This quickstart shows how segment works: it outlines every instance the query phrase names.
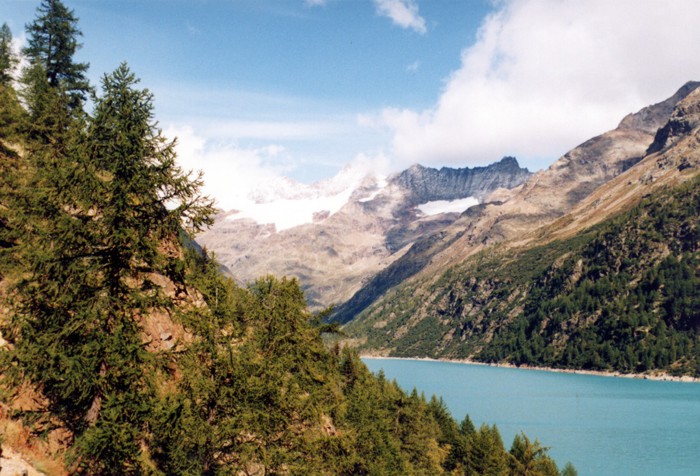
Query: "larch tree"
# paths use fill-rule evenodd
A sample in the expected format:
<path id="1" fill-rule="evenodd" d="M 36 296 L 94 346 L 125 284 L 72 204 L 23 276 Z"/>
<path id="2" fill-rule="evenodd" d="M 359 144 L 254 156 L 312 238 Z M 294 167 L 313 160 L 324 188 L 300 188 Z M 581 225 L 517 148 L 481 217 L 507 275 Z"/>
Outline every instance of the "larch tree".
<path id="1" fill-rule="evenodd" d="M 211 222 L 212 201 L 200 195 L 201 178 L 183 172 L 175 163 L 174 142 L 165 140 L 153 119 L 152 93 L 136 88 L 137 80 L 124 63 L 113 73 L 102 78 L 103 96 L 96 99 L 94 114 L 86 129 L 72 130 L 59 147 L 51 147 L 41 166 L 35 169 L 34 185 L 21 210 L 26 237 L 22 246 L 22 259 L 30 273 L 17 285 L 15 312 L 2 334 L 14 345 L 5 360 L 6 378 L 35 385 L 48 401 L 48 409 L 73 435 L 71 471 L 86 474 L 142 474 L 142 449 L 149 446 L 144 425 L 153 406 L 154 390 L 151 376 L 155 374 L 158 358 L 144 349 L 143 323 L 153 311 L 173 309 L 175 300 L 154 283 L 154 276 L 172 276 L 176 271 L 182 230 L 195 231 Z"/>
<path id="2" fill-rule="evenodd" d="M 81 46 L 77 38 L 83 34 L 77 27 L 78 20 L 73 11 L 68 9 L 60 0 L 43 0 L 37 10 L 37 15 L 33 22 L 26 26 L 28 37 L 28 44 L 23 50 L 32 67 L 39 67 L 44 73 L 49 85 L 53 88 L 59 88 L 70 97 L 69 104 L 71 108 L 80 108 L 90 88 L 86 75 L 89 64 L 74 62 L 74 55 Z"/>
<path id="3" fill-rule="evenodd" d="M 532 441 L 524 434 L 520 435 L 516 434 L 513 441 L 510 452 L 511 457 L 509 461 L 511 476 L 559 476 L 559 472 L 554 462 L 548 455 L 548 448 L 541 445 L 538 440 Z"/>
<path id="4" fill-rule="evenodd" d="M 18 59 L 13 50 L 12 43 L 12 33 L 7 23 L 3 23 L 2 27 L 0 27 L 0 87 L 11 87 L 13 79 L 14 70 L 18 63 Z"/>
<path id="5" fill-rule="evenodd" d="M 495 425 L 491 426 L 483 424 L 477 431 L 470 436 L 470 440 L 467 465 L 468 474 L 476 474 L 492 476 L 505 476 L 509 474 L 508 461 L 508 455 L 505 450 L 503 444 L 499 431 Z"/>
<path id="6" fill-rule="evenodd" d="M 7 271 L 7 265 L 10 261 L 11 250 L 15 243 L 15 238 L 9 223 L 9 206 L 12 195 L 17 188 L 21 187 L 18 177 L 21 169 L 21 159 L 16 146 L 20 140 L 20 131 L 24 129 L 26 114 L 20 102 L 14 86 L 14 76 L 18 58 L 13 49 L 12 42 L 12 35 L 9 26 L 5 22 L 0 29 L 0 277 L 4 276 Z"/>
<path id="7" fill-rule="evenodd" d="M 12 34 L 10 29 L 5 22 L 0 28 L 0 152 L 8 152 L 3 146 L 2 141 L 12 137 L 16 131 L 22 116 L 22 109 L 19 102 L 13 85 L 15 69 L 19 60 L 13 49 L 12 42 Z"/>

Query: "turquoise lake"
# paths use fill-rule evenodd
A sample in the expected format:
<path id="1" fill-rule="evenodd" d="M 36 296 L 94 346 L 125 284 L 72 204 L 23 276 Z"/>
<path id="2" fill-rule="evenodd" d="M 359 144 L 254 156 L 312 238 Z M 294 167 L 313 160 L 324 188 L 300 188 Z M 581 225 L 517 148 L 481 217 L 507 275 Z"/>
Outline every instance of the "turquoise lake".
<path id="1" fill-rule="evenodd" d="M 573 463 L 580 476 L 597 475 L 700 475 L 700 384 L 621 378 L 442 362 L 364 358 L 364 363 L 375 373 L 382 369 L 389 380 L 395 379 L 401 387 L 408 391 L 416 388 L 428 397 L 434 394 L 442 397 L 455 418 L 460 422 L 468 413 L 477 427 L 483 423 L 497 424 L 508 451 L 515 435 L 523 430 L 527 436 L 550 447 L 550 454 L 561 468 L 568 460 Z"/>

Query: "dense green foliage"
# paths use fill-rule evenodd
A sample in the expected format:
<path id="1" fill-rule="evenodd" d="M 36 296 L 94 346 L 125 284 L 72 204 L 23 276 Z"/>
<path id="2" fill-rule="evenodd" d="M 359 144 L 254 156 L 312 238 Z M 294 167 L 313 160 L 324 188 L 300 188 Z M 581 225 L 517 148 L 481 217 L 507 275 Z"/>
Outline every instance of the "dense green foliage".
<path id="1" fill-rule="evenodd" d="M 15 236 L 9 224 L 11 201 L 15 191 L 24 185 L 18 173 L 21 166 L 18 152 L 8 145 L 20 141 L 22 134 L 27 128 L 27 113 L 21 105 L 18 95 L 13 85 L 14 79 L 15 67 L 18 60 L 14 55 L 11 44 L 12 34 L 6 23 L 0 30 L 0 175 L 3 179 L 0 183 L 0 260 L 8 261 L 8 252 L 12 247 L 15 241 Z M 1 269 L 0 277 L 7 270 Z"/>
<path id="2" fill-rule="evenodd" d="M 323 345 L 317 328 L 310 326 L 304 298 L 295 280 L 263 278 L 244 290 L 217 274 L 215 262 L 191 252 L 188 280 L 202 290 L 209 306 L 181 316 L 188 328 L 202 337 L 177 357 L 184 376 L 178 382 L 178 392 L 168 394 L 154 417 L 154 460 L 161 462 L 167 474 L 224 474 L 252 472 L 261 465 L 270 473 L 371 475 L 386 474 L 511 474 L 508 469 L 529 465 L 540 469 L 526 474 L 559 475 L 544 449 L 523 436 L 527 450 L 506 452 L 496 428 L 485 426 L 477 431 L 470 422 L 458 426 L 440 399 L 427 400 L 414 391 L 408 396 L 395 383 L 371 374 L 353 351 L 335 349 L 329 353 Z"/>
<path id="3" fill-rule="evenodd" d="M 659 192 L 646 198 L 631 210 L 568 239 L 526 249 L 489 248 L 460 267 L 450 269 L 423 292 L 415 285 L 398 289 L 367 315 L 347 327 L 347 332 L 368 336 L 367 347 L 391 349 L 394 355 L 469 358 L 490 362 L 506 362 L 539 366 L 629 372 L 660 370 L 675 374 L 700 375 L 700 268 L 699 242 L 700 177 L 677 188 Z"/>
<path id="4" fill-rule="evenodd" d="M 174 305 L 151 280 L 154 273 L 169 275 L 173 258 L 161 250 L 176 239 L 184 220 L 198 228 L 212 211 L 197 195 L 198 181 L 192 181 L 175 166 L 172 145 L 161 137 L 152 122 L 152 106 L 149 92 L 136 89 L 134 77 L 124 65 L 103 80 L 104 96 L 96 101 L 95 112 L 83 133 L 82 124 L 66 116 L 67 125 L 54 131 L 56 140 L 31 148 L 29 185 L 16 193 L 12 226 L 24 236 L 14 252 L 28 273 L 16 285 L 16 301 L 10 323 L 2 329 L 7 340 L 13 344 L 7 376 L 17 383 L 27 380 L 40 386 L 52 415 L 74 434 L 76 451 L 90 472 L 102 474 L 122 474 L 122 466 L 133 467 L 153 390 L 149 377 L 156 362 L 143 346 L 138 316 Z"/>
<path id="5" fill-rule="evenodd" d="M 335 347 L 330 352 L 323 343 L 319 316 L 310 315 L 297 280 L 264 277 L 244 289 L 220 274 L 217 262 L 188 238 L 211 220 L 212 204 L 198 193 L 202 180 L 183 172 L 175 164 L 174 143 L 163 138 L 154 121 L 151 93 L 137 87 L 137 80 L 125 64 L 104 77 L 92 113 L 82 112 L 83 65 L 72 63 L 76 45 L 75 17 L 57 0 L 44 0 L 36 21 L 28 26 L 30 67 L 24 74 L 24 109 L 11 83 L 0 88 L 0 156 L 3 177 L 0 183 L 0 270 L 9 294 L 0 328 L 7 343 L 0 347 L 0 395 L 18 420 L 40 437 L 58 434 L 65 442 L 65 459 L 69 474 L 109 475 L 324 474 L 356 475 L 523 474 L 519 468 L 535 468 L 528 474 L 557 475 L 556 468 L 539 444 L 520 436 L 508 454 L 495 427 L 475 428 L 468 418 L 458 426 L 441 401 L 403 392 L 395 383 L 370 373 L 355 353 Z M 33 405 L 15 406 L 29 395 Z"/>
<path id="6" fill-rule="evenodd" d="M 207 306 L 183 313 L 180 318 L 195 340 L 175 356 L 174 364 L 182 374 L 175 389 L 163 394 L 153 416 L 153 459 L 166 474 L 248 474 L 265 467 L 265 474 L 344 474 L 348 475 L 415 474 L 559 474 L 545 450 L 522 435 L 526 450 L 506 452 L 497 429 L 486 426 L 477 431 L 467 417 L 461 427 L 454 421 L 441 400 L 427 400 L 413 391 L 409 396 L 394 383 L 371 374 L 353 351 L 336 349 L 329 352 L 322 343 L 318 328 L 308 325 L 311 319 L 297 281 L 265 277 L 243 290 L 219 275 L 215 261 L 191 251 L 188 258 L 188 283 L 202 290 Z M 519 473 L 513 468 L 529 465 L 537 471 Z"/>

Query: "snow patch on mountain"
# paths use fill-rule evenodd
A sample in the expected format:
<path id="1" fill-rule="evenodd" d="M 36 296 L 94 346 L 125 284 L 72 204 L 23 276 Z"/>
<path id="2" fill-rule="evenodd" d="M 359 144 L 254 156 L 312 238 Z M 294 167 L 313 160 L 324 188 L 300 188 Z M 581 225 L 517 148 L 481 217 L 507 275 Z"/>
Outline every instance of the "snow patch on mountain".
<path id="1" fill-rule="evenodd" d="M 351 164 L 342 169 L 336 176 L 309 185 L 301 183 L 285 177 L 276 177 L 261 184 L 235 207 L 238 213 L 227 216 L 226 220 L 250 219 L 260 224 L 273 224 L 277 232 L 314 222 L 314 217 L 333 215 L 360 192 L 360 200 L 371 200 L 386 184 L 385 178 L 366 174 L 366 169 Z"/>
<path id="2" fill-rule="evenodd" d="M 474 197 L 469 197 L 461 199 L 448 201 L 446 200 L 431 201 L 417 206 L 416 208 L 424 214 L 429 216 L 444 213 L 460 213 L 475 205 L 479 205 L 479 200 Z"/>

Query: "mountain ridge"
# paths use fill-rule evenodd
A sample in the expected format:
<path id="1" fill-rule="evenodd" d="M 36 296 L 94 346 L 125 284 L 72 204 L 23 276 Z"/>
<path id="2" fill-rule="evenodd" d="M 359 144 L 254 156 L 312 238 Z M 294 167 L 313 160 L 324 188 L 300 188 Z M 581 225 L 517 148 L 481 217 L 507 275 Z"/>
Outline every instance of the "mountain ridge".
<path id="1" fill-rule="evenodd" d="M 685 87 L 666 123 L 660 126 L 645 151 L 650 152 L 601 185 L 559 217 L 489 247 L 474 246 L 466 252 L 445 247 L 432 257 L 433 263 L 413 278 L 389 290 L 344 328 L 365 349 L 385 355 L 476 359 L 481 361 L 556 367 L 641 372 L 663 371 L 697 376 L 700 372 L 700 323 L 689 317 L 698 314 L 697 287 L 693 295 L 693 283 L 698 282 L 698 236 L 687 230 L 697 230 L 697 197 L 700 166 L 700 90 L 695 83 L 687 83 L 696 88 Z M 575 149 L 549 168 L 555 172 L 570 166 L 573 160 L 584 160 L 575 166 L 584 170 L 591 155 Z M 611 287 L 616 293 L 590 307 L 590 293 L 608 292 Z M 604 164 L 621 165 L 629 158 L 617 153 L 612 158 L 599 157 Z M 611 332 L 624 332 L 627 326 L 636 332 L 627 338 L 605 338 Z M 630 303 L 639 300 L 648 311 L 640 312 Z M 598 146 L 600 140 L 585 141 L 582 147 Z M 484 205 L 478 214 L 503 205 Z M 592 360 L 582 360 L 583 349 L 588 349 Z M 644 285 L 660 294 L 641 292 Z M 596 309 L 619 319 L 594 314 Z M 522 188 L 534 188 L 540 184 L 526 183 Z M 676 353 L 664 352 L 662 342 Z M 452 247 L 464 238 L 465 234 L 453 240 Z M 613 141 L 603 148 L 614 149 Z M 634 121 L 624 120 L 626 128 Z M 613 312 L 611 305 L 622 306 Z"/>
<path id="2" fill-rule="evenodd" d="M 431 201 L 450 200 L 472 196 L 482 201 L 492 192 L 499 188 L 511 189 L 519 185 L 532 174 L 525 168 L 521 168 L 515 158 L 508 156 L 487 166 L 468 168 L 457 168 L 443 167 L 437 169 L 416 164 L 392 177 L 389 180 L 410 191 L 408 199 L 411 205 L 417 205 Z"/>
<path id="3" fill-rule="evenodd" d="M 509 240 L 521 241 L 530 239 L 532 231 L 562 217 L 598 188 L 639 162 L 658 135 L 657 131 L 672 119 L 676 105 L 696 90 L 700 83 L 688 82 L 669 98 L 625 117 L 616 128 L 586 141 L 565 154 L 547 169 L 533 174 L 522 184 L 510 190 L 496 190 L 480 205 L 464 212 L 457 220 L 441 229 L 433 231 L 434 235 L 421 237 L 422 246 L 408 251 L 379 273 L 351 298 L 338 306 L 332 320 L 342 323 L 349 322 L 394 285 L 418 275 L 439 276 L 443 270 L 493 244 Z"/>

